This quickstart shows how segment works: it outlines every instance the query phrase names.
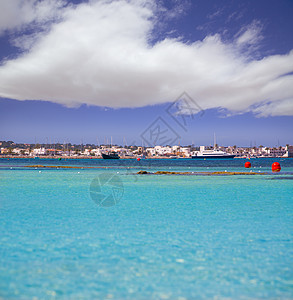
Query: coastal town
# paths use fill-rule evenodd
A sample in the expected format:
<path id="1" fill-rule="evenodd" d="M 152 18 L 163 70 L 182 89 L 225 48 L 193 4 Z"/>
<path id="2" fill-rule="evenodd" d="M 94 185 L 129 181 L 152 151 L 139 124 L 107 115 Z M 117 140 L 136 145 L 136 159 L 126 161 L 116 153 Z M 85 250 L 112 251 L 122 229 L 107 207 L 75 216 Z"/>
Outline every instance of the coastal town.
<path id="1" fill-rule="evenodd" d="M 267 147 L 262 145 L 251 147 L 239 147 L 235 145 L 231 146 L 220 146 L 216 144 L 213 146 L 199 146 L 189 145 L 185 146 L 175 145 L 174 146 L 168 145 L 158 145 L 151 147 L 138 146 L 132 145 L 128 146 L 110 145 L 80 144 L 63 143 L 49 144 L 41 144 L 37 143 L 33 144 L 26 144 L 16 143 L 12 141 L 0 141 L 0 146 L 1 152 L 0 157 L 51 157 L 60 158 L 102 158 L 102 153 L 116 153 L 121 158 L 129 159 L 141 157 L 146 158 L 169 158 L 173 159 L 178 158 L 190 158 L 201 151 L 217 149 L 218 151 L 222 151 L 238 158 L 263 157 L 293 157 L 293 146 L 290 145 L 274 147 Z"/>

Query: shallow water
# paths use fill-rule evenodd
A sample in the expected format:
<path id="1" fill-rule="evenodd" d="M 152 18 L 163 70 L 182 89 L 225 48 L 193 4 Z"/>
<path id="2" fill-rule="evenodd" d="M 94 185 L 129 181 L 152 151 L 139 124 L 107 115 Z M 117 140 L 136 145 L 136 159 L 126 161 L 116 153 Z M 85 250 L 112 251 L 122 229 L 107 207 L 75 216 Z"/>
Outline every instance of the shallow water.
<path id="1" fill-rule="evenodd" d="M 151 166 L 146 160 L 139 165 L 133 160 L 121 165 L 121 161 L 85 160 L 64 161 L 50 160 L 0 160 L 0 207 L 1 211 L 0 256 L 0 297 L 7 299 L 50 299 L 55 298 L 74 299 L 78 298 L 89 299 L 209 299 L 213 297 L 239 299 L 293 299 L 293 210 L 292 159 L 281 161 L 282 171 L 278 174 L 246 176 L 205 176 L 135 175 L 135 171 L 145 168 L 152 170 L 175 170 L 186 171 L 211 170 L 244 171 L 244 160 L 220 161 L 164 160 L 153 160 Z M 34 164 L 101 166 L 108 166 L 108 169 L 46 169 L 22 168 Z M 108 195 L 112 193 L 118 204 L 109 207 L 99 206 L 93 195 Z M 270 171 L 272 160 L 268 159 L 250 160 L 257 171 Z M 93 180 L 105 178 L 105 174 L 110 175 L 113 185 L 98 185 Z"/>

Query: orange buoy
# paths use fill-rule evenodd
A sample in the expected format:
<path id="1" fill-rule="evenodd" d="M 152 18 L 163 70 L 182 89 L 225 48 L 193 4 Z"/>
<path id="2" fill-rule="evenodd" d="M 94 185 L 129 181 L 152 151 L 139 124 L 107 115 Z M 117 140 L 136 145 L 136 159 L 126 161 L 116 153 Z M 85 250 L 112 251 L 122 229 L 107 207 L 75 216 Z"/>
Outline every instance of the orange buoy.
<path id="1" fill-rule="evenodd" d="M 245 168 L 251 168 L 251 163 L 249 162 L 245 162 Z"/>
<path id="2" fill-rule="evenodd" d="M 140 161 L 140 158 L 137 158 L 137 161 Z"/>
<path id="3" fill-rule="evenodd" d="M 281 168 L 280 164 L 278 162 L 274 162 L 272 165 L 272 171 L 275 172 L 280 172 Z"/>

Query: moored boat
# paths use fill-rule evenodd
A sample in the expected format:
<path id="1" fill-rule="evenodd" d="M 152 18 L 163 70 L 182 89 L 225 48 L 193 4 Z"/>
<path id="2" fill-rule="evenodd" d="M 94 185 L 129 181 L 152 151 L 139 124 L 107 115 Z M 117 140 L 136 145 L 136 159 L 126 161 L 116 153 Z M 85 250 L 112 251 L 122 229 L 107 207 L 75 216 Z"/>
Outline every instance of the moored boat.
<path id="1" fill-rule="evenodd" d="M 112 152 L 108 153 L 102 153 L 102 158 L 105 159 L 118 159 L 120 158 L 118 154 L 115 152 Z"/>

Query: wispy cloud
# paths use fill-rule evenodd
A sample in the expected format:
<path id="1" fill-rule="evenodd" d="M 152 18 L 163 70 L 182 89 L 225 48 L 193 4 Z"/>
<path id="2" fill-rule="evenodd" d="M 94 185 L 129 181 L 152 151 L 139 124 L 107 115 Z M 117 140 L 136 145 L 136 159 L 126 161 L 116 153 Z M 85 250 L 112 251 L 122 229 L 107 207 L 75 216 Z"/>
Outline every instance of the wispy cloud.
<path id="1" fill-rule="evenodd" d="M 212 20 L 222 15 L 224 10 L 223 6 L 222 8 L 216 8 L 218 9 L 214 12 L 207 15 L 207 18 L 211 20 Z"/>
<path id="2" fill-rule="evenodd" d="M 0 96 L 20 100 L 42 100 L 55 102 L 71 107 L 83 104 L 113 107 L 139 107 L 173 101 L 185 90 L 198 100 L 201 107 L 205 109 L 218 107 L 226 109 L 233 113 L 252 111 L 261 116 L 274 115 L 292 115 L 293 79 L 289 73 L 293 71 L 293 52 L 283 55 L 268 56 L 260 60 L 251 57 L 251 47 L 256 48 L 261 38 L 261 26 L 255 22 L 241 31 L 232 42 L 223 42 L 220 35 L 207 36 L 203 41 L 197 41 L 188 45 L 177 39 L 166 38 L 154 45 L 149 44 L 156 22 L 157 4 L 153 1 L 148 0 L 132 1 L 92 1 L 76 6 L 65 6 L 64 1 L 41 1 L 49 5 L 43 18 L 35 12 L 37 1 L 26 1 L 32 4 L 29 9 L 34 17 L 26 19 L 18 24 L 1 24 L 0 30 L 11 30 L 37 19 L 43 24 L 41 20 L 57 18 L 58 22 L 50 25 L 50 29 L 45 32 L 41 31 L 35 36 L 20 36 L 15 44 L 28 50 L 16 59 L 3 62 L 0 68 Z M 12 14 L 20 13 L 18 8 Z"/>
<path id="3" fill-rule="evenodd" d="M 262 29 L 262 25 L 259 21 L 255 20 L 252 23 L 247 26 L 243 26 L 239 32 L 235 35 L 235 43 L 239 50 L 243 52 L 248 56 L 248 54 L 255 54 L 255 52 L 259 49 L 261 41 L 263 40 Z"/>
<path id="4" fill-rule="evenodd" d="M 62 14 L 62 10 L 68 3 L 64 0 L 47 0 L 43 1 L 33 0 L 13 0 L 9 1 L 0 1 L 0 35 L 2 35 L 7 31 L 16 30 L 20 31 L 26 26 L 33 24 L 40 29 L 40 25 L 48 25 L 48 22 L 53 22 L 60 18 Z"/>

